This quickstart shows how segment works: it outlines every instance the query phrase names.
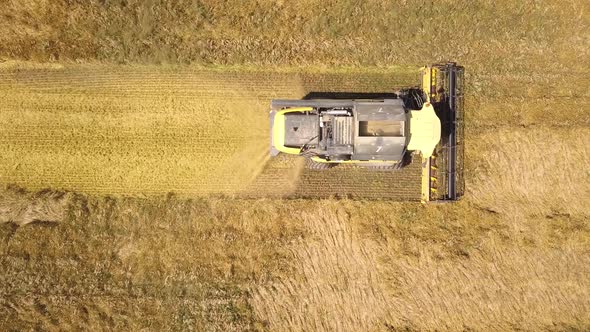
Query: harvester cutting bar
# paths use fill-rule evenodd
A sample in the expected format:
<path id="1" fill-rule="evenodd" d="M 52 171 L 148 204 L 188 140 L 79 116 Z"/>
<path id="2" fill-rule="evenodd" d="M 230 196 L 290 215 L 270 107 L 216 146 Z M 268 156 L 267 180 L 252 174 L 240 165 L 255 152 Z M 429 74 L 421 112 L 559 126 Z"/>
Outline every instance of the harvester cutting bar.
<path id="1" fill-rule="evenodd" d="M 427 86 L 423 87 L 435 109 L 437 115 L 441 121 L 441 140 L 429 162 L 430 166 L 429 170 L 430 186 L 429 200 L 456 200 L 462 196 L 464 192 L 463 167 L 463 155 L 464 151 L 463 140 L 463 78 L 464 68 L 453 63 L 439 64 L 425 69 L 430 72 L 424 74 L 429 77 L 423 81 Z"/>

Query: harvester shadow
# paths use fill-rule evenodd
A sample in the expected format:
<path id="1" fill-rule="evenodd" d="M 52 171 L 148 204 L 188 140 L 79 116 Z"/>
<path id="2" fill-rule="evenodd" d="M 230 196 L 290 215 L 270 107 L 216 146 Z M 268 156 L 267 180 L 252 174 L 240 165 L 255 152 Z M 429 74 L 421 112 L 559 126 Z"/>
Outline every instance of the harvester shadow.
<path id="1" fill-rule="evenodd" d="M 407 163 L 406 167 L 394 170 L 380 170 L 351 165 L 341 165 L 328 169 L 318 170 L 305 167 L 299 175 L 297 186 L 290 198 L 312 199 L 325 198 L 362 200 L 384 200 L 405 202 L 410 201 L 419 201 L 421 197 L 421 165 L 420 158 L 413 158 L 410 154 L 403 163 Z"/>
<path id="2" fill-rule="evenodd" d="M 318 99 L 367 99 L 371 100 L 376 99 L 393 99 L 398 98 L 398 94 L 391 92 L 364 93 L 354 92 L 310 92 L 305 95 L 303 99 L 307 100 Z"/>

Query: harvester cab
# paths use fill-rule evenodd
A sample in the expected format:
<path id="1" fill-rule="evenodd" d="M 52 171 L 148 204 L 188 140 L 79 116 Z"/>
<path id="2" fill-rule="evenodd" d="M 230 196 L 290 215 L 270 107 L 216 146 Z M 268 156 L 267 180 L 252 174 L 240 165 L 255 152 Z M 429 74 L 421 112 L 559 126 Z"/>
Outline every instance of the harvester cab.
<path id="1" fill-rule="evenodd" d="M 422 202 L 455 200 L 462 196 L 464 189 L 462 172 L 463 166 L 463 68 L 453 63 L 444 63 L 421 68 L 422 79 L 419 87 L 407 88 L 381 98 L 278 100 L 272 100 L 270 117 L 271 127 L 271 155 L 282 153 L 299 155 L 308 159 L 308 168 L 325 169 L 344 163 L 386 171 L 394 171 L 407 165 L 417 156 L 421 157 L 422 173 Z"/>

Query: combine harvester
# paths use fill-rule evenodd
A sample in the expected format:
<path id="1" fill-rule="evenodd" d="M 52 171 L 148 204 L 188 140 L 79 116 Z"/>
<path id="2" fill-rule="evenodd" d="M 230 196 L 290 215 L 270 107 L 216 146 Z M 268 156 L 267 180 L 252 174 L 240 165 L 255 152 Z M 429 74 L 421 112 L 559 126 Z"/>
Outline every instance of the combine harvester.
<path id="1" fill-rule="evenodd" d="M 422 202 L 458 200 L 464 194 L 463 163 L 463 78 L 464 68 L 453 63 L 430 65 L 421 69 L 422 77 L 421 87 L 403 89 L 392 95 L 377 99 L 322 99 L 300 100 L 273 100 L 271 104 L 271 155 L 275 156 L 281 153 L 304 156 L 307 160 L 308 169 L 326 169 L 342 164 L 350 164 L 382 171 L 394 171 L 411 163 L 414 156 L 422 155 Z"/>

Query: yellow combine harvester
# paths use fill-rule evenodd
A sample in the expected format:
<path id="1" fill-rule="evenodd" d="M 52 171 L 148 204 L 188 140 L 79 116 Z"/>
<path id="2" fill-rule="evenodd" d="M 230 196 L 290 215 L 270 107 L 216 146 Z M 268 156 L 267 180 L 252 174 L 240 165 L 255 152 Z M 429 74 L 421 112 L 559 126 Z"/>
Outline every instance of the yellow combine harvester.
<path id="1" fill-rule="evenodd" d="M 462 196 L 464 189 L 462 172 L 463 156 L 463 68 L 453 63 L 431 65 L 421 69 L 422 78 L 420 87 L 404 89 L 382 98 L 273 100 L 271 104 L 271 154 L 275 156 L 280 153 L 299 155 L 307 158 L 309 169 L 326 169 L 341 164 L 352 164 L 391 172 L 409 164 L 414 156 L 419 154 L 422 159 L 422 201 L 455 200 Z"/>

